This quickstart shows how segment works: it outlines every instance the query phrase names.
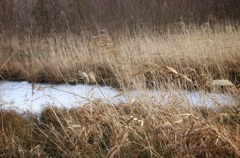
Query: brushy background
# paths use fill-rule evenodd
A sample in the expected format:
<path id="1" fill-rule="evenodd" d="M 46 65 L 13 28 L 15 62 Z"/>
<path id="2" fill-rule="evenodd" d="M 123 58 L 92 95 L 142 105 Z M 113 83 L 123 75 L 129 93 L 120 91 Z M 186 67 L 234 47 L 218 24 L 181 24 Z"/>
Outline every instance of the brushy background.
<path id="1" fill-rule="evenodd" d="M 141 0 L 104 0 L 100 1 L 92 0 L 70 0 L 66 1 L 58 0 L 8 0 L 0 0 L 0 27 L 2 32 L 7 30 L 13 33 L 37 33 L 41 35 L 53 32 L 64 32 L 69 31 L 77 33 L 83 30 L 87 30 L 96 31 L 99 25 L 112 31 L 124 30 L 127 26 L 132 31 L 138 28 L 150 28 L 160 31 L 164 31 L 168 27 L 178 25 L 177 23 L 182 22 L 189 24 L 194 23 L 198 25 L 208 22 L 213 25 L 219 22 L 223 23 L 226 21 L 234 22 L 240 20 L 240 2 L 237 0 L 211 0 L 213 1 L 205 0 L 198 1 L 198 0 L 148 0 L 149 1 Z"/>

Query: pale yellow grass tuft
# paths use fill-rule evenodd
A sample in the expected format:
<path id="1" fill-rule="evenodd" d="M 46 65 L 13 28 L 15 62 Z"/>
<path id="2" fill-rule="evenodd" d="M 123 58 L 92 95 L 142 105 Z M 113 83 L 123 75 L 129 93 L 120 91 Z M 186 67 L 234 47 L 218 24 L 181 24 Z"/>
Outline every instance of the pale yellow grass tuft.
<path id="1" fill-rule="evenodd" d="M 213 80 L 212 83 L 213 86 L 235 86 L 231 81 L 222 79 L 220 80 Z"/>
<path id="2" fill-rule="evenodd" d="M 82 71 L 78 71 L 78 74 L 77 74 L 80 80 L 83 80 L 85 84 L 89 83 L 90 80 L 88 74 L 87 73 Z"/>
<path id="3" fill-rule="evenodd" d="M 97 83 L 97 81 L 94 73 L 92 72 L 87 73 L 83 71 L 78 71 L 78 75 L 77 73 L 79 80 L 81 80 L 85 83 L 83 84 L 92 84 Z"/>
<path id="4" fill-rule="evenodd" d="M 97 83 L 97 81 L 94 73 L 93 72 L 89 72 L 88 74 L 89 78 L 89 82 L 92 83 Z"/>

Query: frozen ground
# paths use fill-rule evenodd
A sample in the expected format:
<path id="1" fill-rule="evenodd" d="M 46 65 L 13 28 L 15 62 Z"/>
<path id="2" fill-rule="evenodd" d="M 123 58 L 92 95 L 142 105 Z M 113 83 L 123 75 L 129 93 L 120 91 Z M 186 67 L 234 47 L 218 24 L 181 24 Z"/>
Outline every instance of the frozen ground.
<path id="1" fill-rule="evenodd" d="M 229 96 L 221 94 L 217 94 L 209 93 L 207 94 L 199 92 L 175 91 L 174 92 L 160 91 L 132 91 L 119 96 L 121 92 L 115 89 L 108 87 L 103 87 L 91 85 L 62 85 L 40 84 L 35 84 L 33 88 L 31 83 L 25 82 L 11 82 L 5 81 L 0 83 L 0 108 L 7 109 L 13 109 L 20 112 L 26 112 L 39 113 L 44 107 L 53 105 L 56 106 L 69 108 L 83 105 L 94 100 L 99 99 L 110 104 L 116 104 L 120 102 L 126 102 L 134 98 L 139 101 L 143 101 L 147 99 L 149 103 L 153 102 L 154 103 L 158 102 L 160 106 L 161 105 L 166 105 L 170 102 L 178 102 L 180 105 L 205 106 L 211 107 L 229 105 L 234 104 L 234 100 Z"/>

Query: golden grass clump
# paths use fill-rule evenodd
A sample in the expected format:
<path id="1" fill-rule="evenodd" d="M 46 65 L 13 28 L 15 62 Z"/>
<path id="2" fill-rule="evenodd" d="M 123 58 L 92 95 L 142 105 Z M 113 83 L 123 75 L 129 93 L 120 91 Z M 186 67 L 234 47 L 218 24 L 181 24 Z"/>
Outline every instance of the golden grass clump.
<path id="1" fill-rule="evenodd" d="M 13 124 L 1 125 L 2 136 L 7 137 L 6 143 L 1 143 L 1 149 L 5 149 L 0 152 L 1 156 L 11 156 L 7 150 L 12 151 L 11 155 L 17 157 L 19 153 L 23 156 L 33 156 L 35 155 L 51 157 L 148 157 L 240 157 L 239 120 L 239 107 L 224 107 L 216 110 L 204 108 L 180 108 L 174 101 L 163 107 L 153 104 L 148 104 L 145 102 L 140 102 L 134 99 L 129 102 L 121 104 L 117 106 L 107 105 L 100 101 L 92 102 L 80 107 L 69 110 L 56 108 L 48 108 L 43 111 L 38 121 L 25 120 L 25 124 L 17 124 L 18 128 Z M 13 131 L 17 128 L 28 135 L 28 139 L 24 138 L 24 134 L 18 135 L 18 131 Z M 15 123 L 22 116 L 14 115 Z M 9 148 L 9 143 L 15 147 L 15 151 Z M 6 119 L 1 116 L 1 122 Z"/>

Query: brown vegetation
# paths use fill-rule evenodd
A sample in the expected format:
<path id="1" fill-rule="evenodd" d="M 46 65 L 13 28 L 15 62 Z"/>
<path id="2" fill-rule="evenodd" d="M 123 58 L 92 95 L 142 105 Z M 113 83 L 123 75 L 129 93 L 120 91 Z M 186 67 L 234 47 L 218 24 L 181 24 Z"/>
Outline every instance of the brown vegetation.
<path id="1" fill-rule="evenodd" d="M 93 35 L 86 32 L 80 36 L 71 34 L 53 35 L 45 37 L 19 36 L 9 36 L 1 34 L 0 78 L 4 80 L 26 80 L 33 82 L 105 84 L 125 90 L 150 88 L 154 89 L 169 88 L 170 91 L 179 88 L 191 90 L 210 90 L 220 91 L 211 86 L 218 82 L 222 84 L 231 83 L 231 87 L 227 91 L 239 98 L 239 90 L 234 85 L 239 85 L 240 77 L 239 31 L 231 25 L 225 26 L 217 27 L 214 31 L 207 27 L 195 29 L 186 27 L 180 32 L 173 33 L 171 29 L 167 29 L 166 33 L 160 34 L 147 30 L 142 30 L 133 35 L 126 33 L 109 35 L 105 30 L 100 30 L 98 35 Z M 1 110 L 0 121 L 0 157 L 7 157 L 107 157 L 236 157 L 240 157 L 239 124 L 239 103 L 230 107 L 221 107 L 214 109 L 188 107 L 180 108 L 179 100 L 171 99 L 164 107 L 150 101 L 147 95 L 144 101 L 132 101 L 115 106 L 103 104 L 101 101 L 91 102 L 82 107 L 70 110 L 54 108 L 44 109 L 39 120 L 30 114 L 27 118 L 13 111 L 7 111 Z"/>
<path id="2" fill-rule="evenodd" d="M 190 90 L 204 90 L 211 89 L 211 84 L 213 80 L 225 79 L 230 81 L 235 85 L 240 85 L 240 72 L 239 35 L 239 30 L 230 24 L 220 26 L 216 25 L 214 31 L 209 27 L 196 28 L 193 26 L 186 26 L 180 31 L 174 33 L 172 29 L 166 28 L 167 32 L 161 34 L 148 30 L 139 30 L 134 35 L 127 32 L 120 34 L 116 33 L 110 34 L 104 30 L 100 30 L 97 36 L 84 31 L 81 35 L 67 34 L 69 33 L 59 35 L 54 34 L 44 37 L 37 37 L 29 35 L 25 36 L 7 36 L 1 33 L 0 68 L 0 77 L 4 80 L 25 80 L 32 82 L 67 83 L 72 84 L 81 83 L 102 84 L 127 90 L 131 89 L 146 88 L 146 87 L 156 89 L 174 87 L 178 87 Z"/>
<path id="3" fill-rule="evenodd" d="M 205 0 L 179 0 L 116 0 L 103 0 L 99 1 L 87 0 L 70 0 L 66 1 L 56 0 L 0 0 L 0 31 L 6 31 L 13 34 L 20 33 L 40 34 L 41 35 L 56 32 L 67 32 L 69 31 L 78 33 L 87 29 L 95 32 L 99 25 L 109 30 L 121 30 L 126 27 L 131 29 L 132 31 L 136 28 L 149 28 L 157 30 L 170 25 L 174 25 L 173 23 L 183 22 L 188 24 L 193 23 L 200 26 L 206 22 L 213 26 L 216 22 L 233 21 L 240 21 L 240 16 L 239 12 L 240 6 L 240 1 L 236 0 L 211 0 L 213 1 Z"/>
<path id="4" fill-rule="evenodd" d="M 238 23 L 239 17 L 239 1 L 180 0 L 159 0 L 118 0 L 114 1 L 104 0 L 94 2 L 90 0 L 69 1 L 49 0 L 22 1 L 6 0 L 0 0 L 0 80 L 12 80 L 17 81 L 26 80 L 33 83 L 39 82 L 75 84 L 80 83 L 106 85 L 125 91 L 136 89 L 164 89 L 172 92 L 177 89 L 226 92 L 239 100 L 240 70 L 240 35 Z M 164 157 L 240 157 L 239 120 L 239 101 L 228 107 L 208 108 L 202 107 L 198 108 L 187 105 L 183 109 L 180 105 L 181 100 L 173 98 L 163 106 L 155 102 L 146 94 L 142 101 L 133 99 L 128 103 L 124 103 L 114 106 L 105 104 L 98 100 L 75 109 L 48 108 L 42 111 L 39 118 L 30 114 L 19 114 L 14 111 L 0 110 L 0 157 Z"/>
<path id="5" fill-rule="evenodd" d="M 166 107 L 163 107 L 145 102 L 140 102 L 132 101 L 128 103 L 116 106 L 108 105 L 104 104 L 99 101 L 95 101 L 85 105 L 85 106 L 70 110 L 51 108 L 45 109 L 38 120 L 30 116 L 27 119 L 10 111 L 1 111 L 0 120 L 0 157 L 30 157 L 34 156 L 47 157 L 142 157 L 240 157 L 239 120 L 239 107 L 230 107 L 220 108 L 217 110 L 213 110 L 205 108 L 179 108 L 175 101 L 170 102 Z"/>

